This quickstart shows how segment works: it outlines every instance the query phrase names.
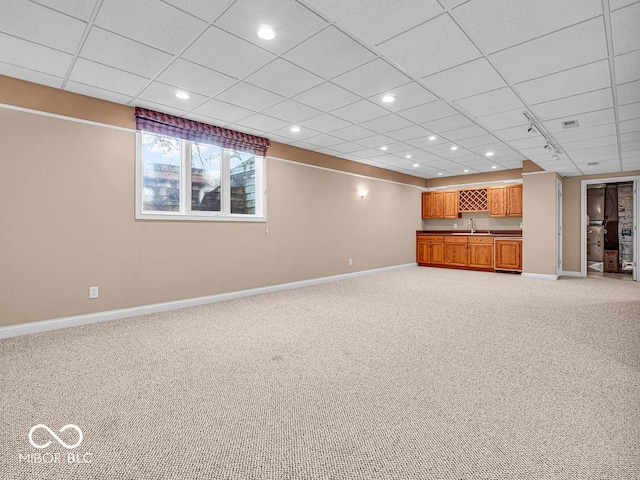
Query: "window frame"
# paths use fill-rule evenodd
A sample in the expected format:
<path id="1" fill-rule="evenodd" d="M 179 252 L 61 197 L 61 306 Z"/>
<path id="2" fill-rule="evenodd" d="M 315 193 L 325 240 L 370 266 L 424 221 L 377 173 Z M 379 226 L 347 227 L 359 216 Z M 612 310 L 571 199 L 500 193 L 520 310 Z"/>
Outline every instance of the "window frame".
<path id="1" fill-rule="evenodd" d="M 191 183 L 192 179 L 191 170 L 191 144 L 204 142 L 193 142 L 174 137 L 136 129 L 136 147 L 135 158 L 136 167 L 135 190 L 135 220 L 215 221 L 230 222 L 266 222 L 266 157 L 255 155 L 255 193 L 255 214 L 239 214 L 230 212 L 230 150 L 222 147 L 221 176 L 221 211 L 191 210 Z M 180 212 L 166 211 L 143 211 L 144 170 L 142 133 L 171 138 L 176 138 L 180 143 Z"/>

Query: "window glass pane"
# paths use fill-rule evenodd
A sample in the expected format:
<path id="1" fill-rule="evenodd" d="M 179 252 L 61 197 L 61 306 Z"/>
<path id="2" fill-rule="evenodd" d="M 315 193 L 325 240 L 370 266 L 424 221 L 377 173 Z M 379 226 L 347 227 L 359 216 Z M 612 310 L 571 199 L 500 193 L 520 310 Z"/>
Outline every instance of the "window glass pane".
<path id="1" fill-rule="evenodd" d="M 145 133 L 143 131 L 142 136 L 143 182 L 143 190 L 142 194 L 143 210 L 148 211 L 180 211 L 180 166 L 181 162 L 180 151 L 180 141 L 173 138 Z"/>
<path id="2" fill-rule="evenodd" d="M 255 214 L 256 200 L 256 158 L 254 154 L 232 151 L 230 153 L 230 179 L 231 201 L 231 213 L 236 214 Z"/>
<path id="3" fill-rule="evenodd" d="M 217 211 L 221 211 L 221 171 L 222 149 L 212 145 L 192 143 L 192 150 L 191 167 L 192 183 L 191 210 Z"/>

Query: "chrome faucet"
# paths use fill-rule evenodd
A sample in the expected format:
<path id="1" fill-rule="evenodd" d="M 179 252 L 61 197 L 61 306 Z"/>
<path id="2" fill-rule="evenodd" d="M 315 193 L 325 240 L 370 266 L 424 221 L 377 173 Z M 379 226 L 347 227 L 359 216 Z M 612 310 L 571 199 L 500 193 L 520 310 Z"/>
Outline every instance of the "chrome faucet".
<path id="1" fill-rule="evenodd" d="M 469 224 L 471 231 L 470 233 L 473 234 L 474 232 L 474 225 L 473 220 L 471 217 L 469 220 Z"/>

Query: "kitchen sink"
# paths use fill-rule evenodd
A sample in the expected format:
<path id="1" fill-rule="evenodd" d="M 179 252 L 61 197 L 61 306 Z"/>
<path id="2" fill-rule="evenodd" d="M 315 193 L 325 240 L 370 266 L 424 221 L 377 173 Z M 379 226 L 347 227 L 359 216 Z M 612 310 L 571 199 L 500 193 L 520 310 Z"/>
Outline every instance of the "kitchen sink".
<path id="1" fill-rule="evenodd" d="M 472 233 L 469 232 L 465 233 L 453 233 L 450 235 L 459 236 L 490 236 L 494 234 L 490 233 Z"/>

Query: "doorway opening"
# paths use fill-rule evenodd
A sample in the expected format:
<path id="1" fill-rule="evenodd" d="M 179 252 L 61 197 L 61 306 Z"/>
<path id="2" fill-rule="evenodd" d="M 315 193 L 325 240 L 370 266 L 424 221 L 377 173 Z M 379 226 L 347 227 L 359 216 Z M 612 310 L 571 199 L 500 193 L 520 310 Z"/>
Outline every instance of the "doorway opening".
<path id="1" fill-rule="evenodd" d="M 582 261 L 581 276 L 616 278 L 622 280 L 638 280 L 637 264 L 638 256 L 637 226 L 638 198 L 638 176 L 602 179 L 582 180 Z"/>

